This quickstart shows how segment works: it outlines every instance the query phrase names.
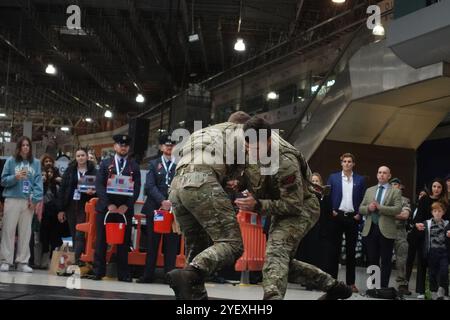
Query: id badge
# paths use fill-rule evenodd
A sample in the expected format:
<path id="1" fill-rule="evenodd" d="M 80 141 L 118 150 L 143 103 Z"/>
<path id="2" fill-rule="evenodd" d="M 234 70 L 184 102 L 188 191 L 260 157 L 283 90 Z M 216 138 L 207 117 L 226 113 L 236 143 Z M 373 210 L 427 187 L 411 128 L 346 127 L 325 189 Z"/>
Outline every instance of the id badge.
<path id="1" fill-rule="evenodd" d="M 73 200 L 77 200 L 77 201 L 81 199 L 81 194 L 79 189 L 75 189 L 74 191 Z"/>
<path id="2" fill-rule="evenodd" d="M 30 193 L 30 181 L 28 180 L 24 180 L 23 183 L 23 193 L 27 194 Z"/>

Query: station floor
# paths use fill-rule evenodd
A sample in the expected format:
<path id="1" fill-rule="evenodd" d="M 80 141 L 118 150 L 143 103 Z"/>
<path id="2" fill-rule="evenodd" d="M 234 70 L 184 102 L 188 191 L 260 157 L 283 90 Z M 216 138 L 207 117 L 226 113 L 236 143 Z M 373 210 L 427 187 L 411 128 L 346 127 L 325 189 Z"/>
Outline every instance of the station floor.
<path id="1" fill-rule="evenodd" d="M 108 279 L 100 281 L 81 279 L 80 289 L 69 289 L 65 286 L 69 278 L 53 275 L 49 275 L 47 271 L 37 270 L 30 274 L 19 272 L 0 273 L 0 300 L 40 300 L 57 299 L 61 300 L 72 299 L 88 299 L 101 300 L 105 299 L 132 300 L 174 300 L 173 292 L 168 285 L 156 283 L 148 284 L 129 283 L 119 282 L 114 279 Z M 206 286 L 210 299 L 256 300 L 260 300 L 264 294 L 261 285 L 252 285 L 207 283 Z M 316 291 L 309 291 L 298 285 L 289 284 L 285 300 L 315 300 L 324 293 Z M 357 268 L 357 286 L 363 293 L 367 277 L 363 268 Z M 351 300 L 361 300 L 372 299 L 358 293 L 352 295 Z M 340 269 L 339 279 L 343 279 L 345 274 L 345 268 Z M 392 275 L 390 286 L 395 285 L 395 269 Z M 414 293 L 406 300 L 416 300 L 416 294 Z"/>

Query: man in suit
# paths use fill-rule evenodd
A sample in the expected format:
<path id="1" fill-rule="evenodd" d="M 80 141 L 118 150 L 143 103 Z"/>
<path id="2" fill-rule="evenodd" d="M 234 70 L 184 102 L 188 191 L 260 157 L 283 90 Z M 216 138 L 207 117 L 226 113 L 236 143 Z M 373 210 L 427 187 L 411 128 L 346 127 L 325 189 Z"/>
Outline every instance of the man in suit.
<path id="1" fill-rule="evenodd" d="M 339 258 L 341 252 L 342 236 L 345 233 L 346 265 L 346 284 L 352 287 L 352 291 L 356 293 L 358 290 L 355 284 L 355 254 L 358 235 L 358 226 L 361 220 L 361 216 L 359 213 L 359 207 L 363 198 L 366 187 L 365 182 L 363 177 L 353 172 L 355 164 L 355 157 L 350 153 L 344 153 L 340 158 L 342 171 L 331 174 L 326 183 L 331 186 L 330 197 L 332 209 L 332 214 L 329 233 L 333 235 L 332 240 L 334 246 L 332 254 L 329 256 L 328 269 L 333 277 L 337 279 L 338 274 Z"/>
<path id="2" fill-rule="evenodd" d="M 380 265 L 380 257 L 381 259 L 381 288 L 388 288 L 392 264 L 392 255 L 394 243 L 397 236 L 397 232 L 396 217 L 402 209 L 402 195 L 400 190 L 391 187 L 389 180 L 391 177 L 390 169 L 385 166 L 381 166 L 378 170 L 377 176 L 378 184 L 367 189 L 359 209 L 360 213 L 366 217 L 365 225 L 362 234 L 366 243 L 368 261 L 368 265 Z"/>
<path id="3" fill-rule="evenodd" d="M 147 174 L 144 192 L 147 196 L 142 212 L 147 215 L 147 249 L 146 264 L 144 274 L 137 282 L 140 283 L 150 283 L 154 281 L 154 274 L 156 266 L 158 248 L 162 235 L 163 239 L 164 269 L 166 273 L 174 269 L 176 264 L 176 257 L 179 249 L 180 237 L 177 233 L 170 233 L 166 234 L 156 233 L 153 230 L 154 211 L 160 208 L 164 210 L 170 210 L 172 205 L 168 198 L 168 191 L 172 180 L 175 174 L 176 165 L 175 160 L 172 156 L 172 150 L 174 143 L 168 134 L 161 136 L 159 140 L 160 148 L 162 155 L 150 162 L 149 171 Z"/>
<path id="4" fill-rule="evenodd" d="M 115 155 L 102 161 L 96 176 L 96 191 L 99 199 L 96 205 L 96 227 L 97 231 L 96 240 L 96 248 L 94 258 L 94 280 L 100 280 L 106 275 L 106 251 L 107 247 L 104 220 L 107 212 L 117 212 L 125 215 L 127 224 L 126 225 L 124 243 L 117 246 L 117 263 L 118 281 L 132 282 L 128 264 L 128 257 L 129 245 L 131 241 L 131 234 L 132 218 L 134 214 L 134 204 L 139 195 L 141 184 L 140 169 L 137 163 L 128 156 L 131 139 L 127 134 L 113 135 Z M 109 179 L 113 179 L 118 176 L 125 178 L 131 177 L 134 184 L 133 194 L 131 196 L 111 193 L 111 190 L 107 191 L 107 184 Z M 117 221 L 124 221 L 122 219 Z"/>

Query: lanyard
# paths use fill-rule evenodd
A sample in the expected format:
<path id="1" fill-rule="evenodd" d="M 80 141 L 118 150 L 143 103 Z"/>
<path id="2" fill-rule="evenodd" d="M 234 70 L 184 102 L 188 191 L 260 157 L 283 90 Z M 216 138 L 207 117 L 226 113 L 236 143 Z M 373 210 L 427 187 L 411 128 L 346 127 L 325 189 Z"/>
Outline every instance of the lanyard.
<path id="1" fill-rule="evenodd" d="M 124 161 L 122 169 L 121 169 L 119 173 L 119 169 L 118 158 L 119 157 L 115 156 L 115 160 L 116 170 L 118 176 L 121 176 L 124 169 L 126 167 L 127 161 L 125 158 Z"/>
<path id="2" fill-rule="evenodd" d="M 166 185 L 169 186 L 170 186 L 169 181 L 169 174 L 173 165 L 174 165 L 174 158 L 171 158 L 171 163 L 168 168 L 166 164 L 166 162 L 164 156 L 161 156 L 161 160 L 164 168 L 166 172 L 166 177 L 165 175 L 166 181 Z"/>
<path id="3" fill-rule="evenodd" d="M 80 172 L 82 171 L 77 170 L 78 178 L 78 182 L 81 178 L 82 177 L 86 174 L 86 170 L 85 172 Z"/>

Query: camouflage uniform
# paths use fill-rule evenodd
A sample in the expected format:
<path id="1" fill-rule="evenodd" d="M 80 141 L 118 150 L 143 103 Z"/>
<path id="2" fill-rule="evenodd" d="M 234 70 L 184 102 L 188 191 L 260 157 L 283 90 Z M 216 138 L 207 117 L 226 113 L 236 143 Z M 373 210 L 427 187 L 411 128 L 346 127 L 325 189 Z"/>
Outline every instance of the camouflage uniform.
<path id="1" fill-rule="evenodd" d="M 397 234 L 394 245 L 394 249 L 396 257 L 396 262 L 397 276 L 396 281 L 399 286 L 408 285 L 408 281 L 406 279 L 406 263 L 408 252 L 407 232 L 406 230 L 407 220 L 396 220 Z M 410 201 L 408 198 L 402 196 L 402 211 L 409 211 L 411 214 Z"/>
<path id="2" fill-rule="evenodd" d="M 226 129 L 234 130 L 238 125 L 226 122 L 194 132 L 182 147 L 182 157 L 178 163 L 175 176 L 171 184 L 169 199 L 172 203 L 175 216 L 181 230 L 185 237 L 188 263 L 197 269 L 202 271 L 204 275 L 210 275 L 227 265 L 233 264 L 242 254 L 243 248 L 241 233 L 231 201 L 222 186 L 233 167 L 225 164 L 203 164 L 209 159 L 198 159 L 199 154 L 187 155 L 193 150 L 198 148 L 204 150 L 216 142 L 219 135 L 223 135 Z M 219 149 L 214 155 L 224 157 Z M 220 144 L 216 145 L 221 148 L 228 147 Z"/>
<path id="3" fill-rule="evenodd" d="M 279 143 L 280 158 L 278 172 L 271 176 L 261 176 L 255 166 L 248 166 L 244 172 L 251 187 L 250 190 L 260 202 L 260 212 L 271 216 L 271 224 L 267 243 L 265 261 L 263 269 L 263 279 L 264 299 L 284 299 L 288 281 L 298 283 L 319 288 L 326 291 L 336 285 L 337 281 L 328 274 L 314 266 L 294 259 L 295 254 L 301 240 L 318 220 L 320 213 L 320 205 L 317 198 L 304 179 L 303 172 L 310 181 L 311 172 L 303 156 L 294 147 L 273 132 L 272 137 L 272 143 Z"/>

